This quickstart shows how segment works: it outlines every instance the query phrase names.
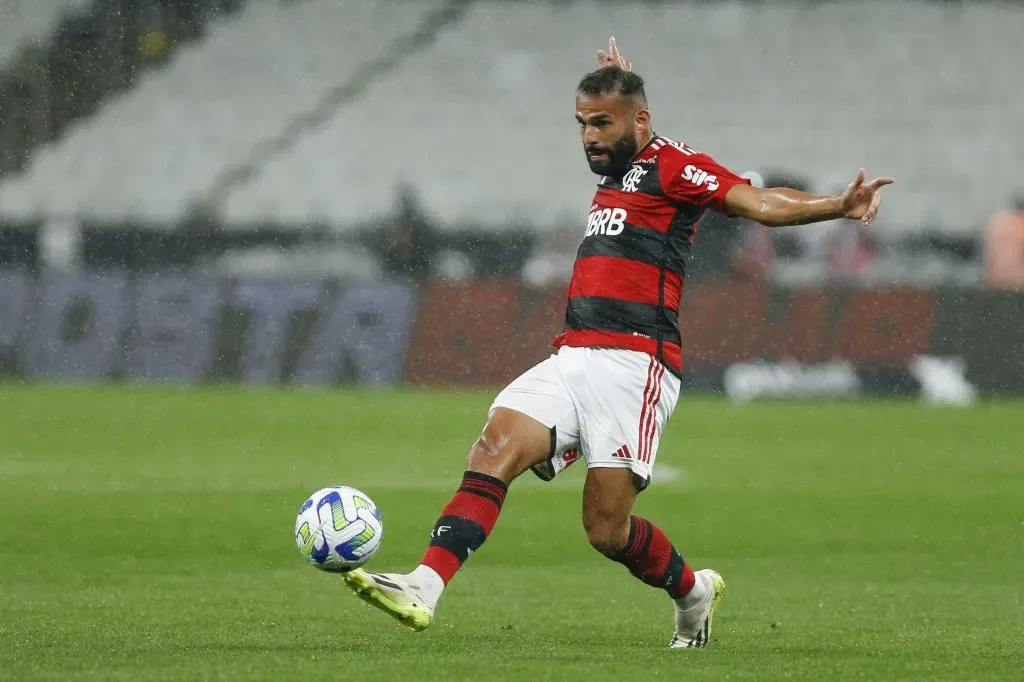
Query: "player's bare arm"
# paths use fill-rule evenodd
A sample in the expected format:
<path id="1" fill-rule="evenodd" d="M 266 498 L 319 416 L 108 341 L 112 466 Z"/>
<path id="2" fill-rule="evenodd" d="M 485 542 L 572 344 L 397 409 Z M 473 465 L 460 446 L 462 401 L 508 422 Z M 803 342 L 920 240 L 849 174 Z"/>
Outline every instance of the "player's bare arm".
<path id="1" fill-rule="evenodd" d="M 880 177 L 865 183 L 865 171 L 862 169 L 841 195 L 834 196 L 816 195 L 786 188 L 769 188 L 761 189 L 745 185 L 737 185 L 730 190 L 726 197 L 724 207 L 729 212 L 771 227 L 798 225 L 840 218 L 858 219 L 868 226 L 876 217 L 880 204 L 879 188 L 894 182 L 892 177 Z"/>
<path id="2" fill-rule="evenodd" d="M 865 172 L 862 168 L 858 175 L 848 186 L 842 195 L 834 196 L 815 195 L 786 188 L 755 188 L 744 184 L 733 187 L 727 194 L 724 208 L 731 213 L 742 216 L 771 227 L 798 225 L 840 218 L 858 219 L 868 226 L 876 217 L 880 203 L 879 188 L 894 182 L 893 178 L 881 177 L 865 183 Z M 615 66 L 628 71 L 632 65 L 621 55 L 614 37 L 610 37 L 608 51 L 599 50 L 597 54 L 597 67 Z"/>

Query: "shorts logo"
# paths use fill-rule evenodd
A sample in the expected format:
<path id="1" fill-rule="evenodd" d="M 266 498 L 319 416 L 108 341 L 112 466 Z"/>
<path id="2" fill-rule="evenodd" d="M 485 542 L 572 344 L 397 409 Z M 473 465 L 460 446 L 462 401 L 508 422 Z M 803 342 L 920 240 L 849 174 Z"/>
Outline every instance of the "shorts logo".
<path id="1" fill-rule="evenodd" d="M 632 459 L 632 456 L 627 445 L 623 445 L 614 453 L 612 455 L 613 458 L 623 459 L 628 460 Z"/>
<path id="2" fill-rule="evenodd" d="M 565 464 L 568 465 L 575 461 L 579 458 L 579 454 L 578 449 L 574 448 L 573 449 L 567 450 L 562 454 L 562 458 Z"/>

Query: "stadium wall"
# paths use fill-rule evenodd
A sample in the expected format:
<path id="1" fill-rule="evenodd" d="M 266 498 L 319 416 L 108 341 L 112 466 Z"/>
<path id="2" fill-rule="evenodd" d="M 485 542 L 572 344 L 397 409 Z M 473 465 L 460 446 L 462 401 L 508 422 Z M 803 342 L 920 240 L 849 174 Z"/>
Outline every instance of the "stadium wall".
<path id="1" fill-rule="evenodd" d="M 462 283 L 430 282 L 420 286 L 402 280 L 347 282 L 336 280 L 234 279 L 178 273 L 41 273 L 0 270 L 0 373 L 29 378 L 83 381 L 235 382 L 308 386 L 347 383 L 387 386 L 403 382 L 416 385 L 501 385 L 548 354 L 563 316 L 564 286 L 532 290 L 511 277 Z M 968 381 L 981 395 L 1024 394 L 1024 295 L 949 288 L 797 289 L 739 283 L 710 283 L 688 288 L 682 313 L 686 388 L 749 397 L 772 394 L 920 394 L 924 372 L 938 372 L 951 382 Z"/>

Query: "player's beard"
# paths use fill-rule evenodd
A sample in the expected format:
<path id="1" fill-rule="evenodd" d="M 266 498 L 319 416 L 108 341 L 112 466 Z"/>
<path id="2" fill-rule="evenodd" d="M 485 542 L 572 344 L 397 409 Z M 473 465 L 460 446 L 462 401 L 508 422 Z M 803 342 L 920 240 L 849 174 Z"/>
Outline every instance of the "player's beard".
<path id="1" fill-rule="evenodd" d="M 585 149 L 589 166 L 593 173 L 600 175 L 618 177 L 624 174 L 631 161 L 638 151 L 635 131 L 630 129 L 626 134 L 609 147 L 592 146 Z M 606 157 L 595 160 L 590 157 L 590 152 L 606 153 Z"/>

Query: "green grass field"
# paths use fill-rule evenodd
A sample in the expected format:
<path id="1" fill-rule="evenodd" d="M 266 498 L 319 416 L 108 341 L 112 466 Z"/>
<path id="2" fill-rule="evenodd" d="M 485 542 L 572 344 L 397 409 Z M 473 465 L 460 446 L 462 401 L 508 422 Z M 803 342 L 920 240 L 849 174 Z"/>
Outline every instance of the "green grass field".
<path id="1" fill-rule="evenodd" d="M 820 679 L 1024 680 L 1024 403 L 998 403 L 967 410 L 929 408 L 906 402 L 733 404 L 683 398 L 663 440 L 654 485 L 641 496 L 637 511 L 660 524 L 695 567 L 716 567 L 729 583 L 709 649 L 670 652 L 671 608 L 663 594 L 643 585 L 589 548 L 580 523 L 581 465 L 549 485 L 526 477 L 514 484 L 496 530 L 443 597 L 434 626 L 423 634 L 409 633 L 341 588 L 339 579 L 306 566 L 292 542 L 294 514 L 310 491 L 336 482 L 367 491 L 382 508 L 386 535 L 372 568 L 405 571 L 418 560 L 437 514 L 456 486 L 492 393 L 3 387 L 0 397 L 0 679 L 20 680 L 257 679 L 445 680 Z"/>

